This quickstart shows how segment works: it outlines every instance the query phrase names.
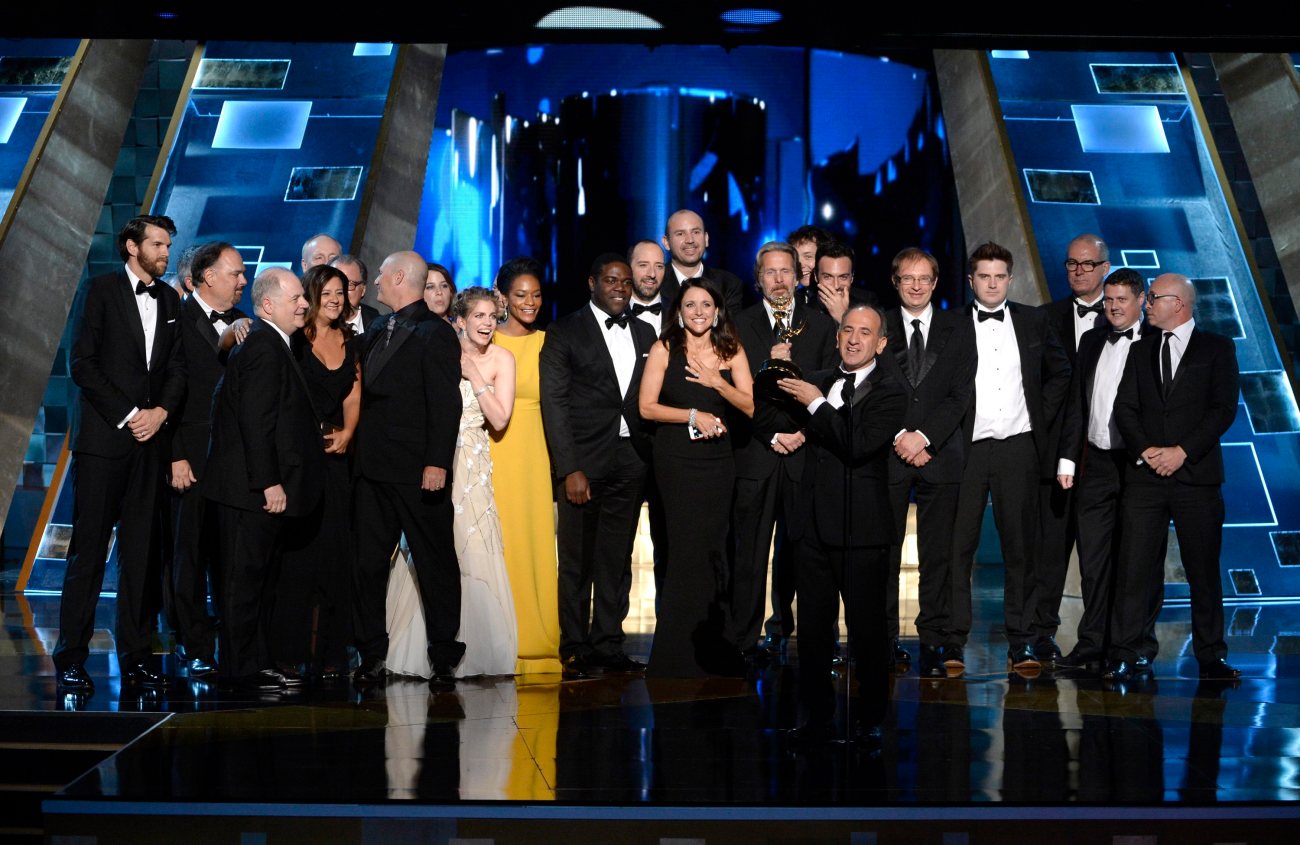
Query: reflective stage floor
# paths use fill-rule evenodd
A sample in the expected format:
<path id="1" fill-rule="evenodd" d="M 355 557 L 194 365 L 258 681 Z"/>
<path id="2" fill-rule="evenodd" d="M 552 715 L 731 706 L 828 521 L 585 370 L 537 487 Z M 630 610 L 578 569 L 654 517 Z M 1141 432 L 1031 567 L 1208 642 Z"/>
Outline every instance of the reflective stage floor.
<path id="1" fill-rule="evenodd" d="M 1300 794 L 1300 633 L 1300 605 L 1228 607 L 1230 659 L 1245 675 L 1237 685 L 1207 684 L 1196 680 L 1187 609 L 1168 607 L 1161 618 L 1154 678 L 1126 685 L 1108 685 L 1095 678 L 1008 674 L 1001 631 L 1000 568 L 977 569 L 977 620 L 964 677 L 932 681 L 905 670 L 894 678 L 893 705 L 879 748 L 834 744 L 810 749 L 793 746 L 783 729 L 794 725 L 797 654 L 742 681 L 668 682 L 623 676 L 567 681 L 548 675 L 460 682 L 454 692 L 433 692 L 421 682 L 397 680 L 362 695 L 347 685 L 309 688 L 297 696 L 259 700 L 179 679 L 163 694 L 122 691 L 107 633 L 112 604 L 106 601 L 89 668 L 98 692 L 83 701 L 58 696 L 48 653 L 53 641 L 58 600 L 3 596 L 4 636 L 0 649 L 0 716 L 47 714 L 45 730 L 68 734 L 79 719 L 133 718 L 132 741 L 44 801 L 46 836 L 94 836 L 96 841 L 279 842 L 569 841 L 579 834 L 595 841 L 658 842 L 665 838 L 720 841 L 995 842 L 1011 838 L 1059 842 L 1112 842 L 1112 836 L 1156 836 L 1170 842 L 1295 842 Z M 1077 606 L 1070 602 L 1061 642 L 1069 650 Z M 629 643 L 632 654 L 648 654 L 649 636 L 635 633 Z M 0 737 L 0 749 L 37 741 L 26 735 Z"/>

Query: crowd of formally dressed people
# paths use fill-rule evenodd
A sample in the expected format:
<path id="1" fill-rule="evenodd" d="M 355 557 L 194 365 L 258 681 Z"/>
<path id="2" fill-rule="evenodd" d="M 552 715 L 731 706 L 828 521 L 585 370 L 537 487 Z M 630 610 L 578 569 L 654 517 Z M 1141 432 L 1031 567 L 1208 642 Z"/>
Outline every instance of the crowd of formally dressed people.
<path id="1" fill-rule="evenodd" d="M 241 253 L 227 242 L 202 243 L 181 255 L 176 291 L 163 282 L 175 228 L 165 216 L 134 217 L 117 238 L 124 268 L 87 281 L 74 312 L 71 372 L 82 393 L 72 440 L 75 512 L 54 662 L 63 690 L 93 691 L 85 664 L 111 529 L 119 525 L 116 642 L 124 685 L 166 686 L 149 648 L 160 609 L 174 631 L 185 674 L 272 695 L 316 681 L 375 686 L 397 673 L 448 686 L 463 676 L 646 671 L 652 677 L 742 676 L 756 664 L 782 659 L 796 624 L 804 737 L 829 737 L 835 712 L 831 670 L 839 651 L 838 603 L 844 602 L 850 658 L 859 674 L 856 727 L 869 730 L 885 716 L 890 670 L 913 657 L 900 643 L 898 579 L 908 505 L 917 506 L 919 673 L 933 678 L 961 675 L 971 623 L 971 569 L 990 496 L 1004 561 L 1003 608 L 1009 668 L 1096 671 L 1115 681 L 1150 670 L 1162 593 L 1166 526 L 1172 518 L 1192 593 L 1194 651 L 1202 676 L 1229 681 L 1218 565 L 1223 510 L 1220 438 L 1236 416 L 1237 368 L 1232 341 L 1194 327 L 1195 288 L 1183 275 L 1161 274 L 1149 288 L 1134 270 L 1111 270 L 1103 239 L 1081 234 L 1066 249 L 1072 298 L 1037 308 L 1011 301 L 1013 254 L 994 242 L 977 246 L 967 264 L 974 303 L 957 311 L 935 307 L 939 261 L 918 247 L 899 251 L 890 274 L 900 305 L 885 309 L 855 284 L 852 249 L 812 226 L 762 246 L 755 257 L 753 295 L 737 276 L 703 262 L 709 239 L 700 215 L 685 209 L 670 216 L 662 237 L 594 258 L 587 276 L 589 303 L 542 328 L 544 266 L 530 257 L 506 261 L 491 285 L 458 288 L 450 270 L 408 250 L 387 256 L 375 274 L 326 233 L 304 243 L 300 276 L 282 266 L 263 270 L 250 285 Z M 646 502 L 653 548 L 657 622 L 647 666 L 625 652 L 634 531 Z M 1085 604 L 1076 648 L 1065 656 L 1055 642 L 1067 563 L 1077 543 Z M 385 313 L 362 301 L 370 287 Z"/>

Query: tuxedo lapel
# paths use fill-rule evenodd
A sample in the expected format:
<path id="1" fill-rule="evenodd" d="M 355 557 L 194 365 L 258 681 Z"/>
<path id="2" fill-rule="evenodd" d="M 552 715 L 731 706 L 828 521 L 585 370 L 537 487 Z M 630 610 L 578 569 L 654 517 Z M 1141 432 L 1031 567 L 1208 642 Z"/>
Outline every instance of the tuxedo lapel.
<path id="1" fill-rule="evenodd" d="M 382 346 L 386 330 L 382 329 L 375 333 L 375 339 L 369 348 L 375 351 L 373 355 L 368 355 L 369 372 L 365 379 L 372 384 L 403 344 L 409 340 L 414 333 L 412 328 L 399 319 L 396 323 L 392 336 L 386 348 Z M 380 349 L 374 350 L 376 344 L 380 345 Z"/>
<path id="2" fill-rule="evenodd" d="M 130 285 L 130 279 L 123 271 L 118 277 L 118 282 L 114 284 L 114 299 L 118 304 L 121 312 L 120 318 L 128 328 L 141 363 L 146 361 L 144 332 L 139 310 L 134 299 L 134 294 Z M 162 309 L 156 308 L 156 312 Z"/>
<path id="3" fill-rule="evenodd" d="M 1202 333 L 1194 328 L 1188 340 L 1187 348 L 1182 355 L 1169 392 L 1171 396 L 1183 381 L 1183 376 L 1188 370 L 1188 364 L 1194 364 L 1198 360 L 1203 351 Z"/>
<path id="4" fill-rule="evenodd" d="M 951 324 L 940 326 L 937 318 L 938 312 L 932 311 L 930 334 L 920 371 L 915 377 L 913 385 L 918 387 L 925 378 L 937 360 L 941 351 L 948 341 L 953 329 Z"/>
<path id="5" fill-rule="evenodd" d="M 201 305 L 195 300 L 192 293 L 182 304 L 182 309 L 185 319 L 192 320 L 195 328 L 200 337 L 211 346 L 214 352 L 218 350 L 219 336 L 209 317 L 205 314 Z"/>
<path id="6" fill-rule="evenodd" d="M 606 329 L 602 322 L 604 318 L 598 317 L 588 305 L 582 323 L 588 336 L 587 343 L 596 364 L 604 371 L 608 384 L 612 385 L 612 389 L 615 395 L 620 395 L 617 374 L 612 357 L 603 334 Z M 634 337 L 634 349 L 637 344 Z M 639 358 L 640 350 L 637 350 Z"/>

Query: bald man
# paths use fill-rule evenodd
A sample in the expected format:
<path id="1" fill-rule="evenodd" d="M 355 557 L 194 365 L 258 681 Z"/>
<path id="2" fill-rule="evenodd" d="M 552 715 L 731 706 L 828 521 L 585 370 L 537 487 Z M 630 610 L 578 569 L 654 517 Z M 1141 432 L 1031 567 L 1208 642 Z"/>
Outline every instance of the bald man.
<path id="1" fill-rule="evenodd" d="M 332 264 L 342 253 L 342 247 L 338 240 L 326 233 L 318 233 L 310 238 L 303 244 L 301 256 L 301 268 L 304 273 L 313 266 Z"/>
<path id="2" fill-rule="evenodd" d="M 666 308 L 676 298 L 682 282 L 686 279 L 703 276 L 713 280 L 723 295 L 727 313 L 734 315 L 739 314 L 743 306 L 744 286 L 736 275 L 720 268 L 712 267 L 706 268 L 703 262 L 709 243 L 709 237 L 702 218 L 696 213 L 686 208 L 672 214 L 667 221 L 661 243 L 670 253 L 671 260 L 665 271 L 660 291 Z"/>
<path id="3" fill-rule="evenodd" d="M 357 646 L 363 660 L 352 678 L 358 686 L 382 684 L 388 645 L 385 607 L 389 562 L 403 532 L 410 546 L 424 612 L 429 658 L 435 683 L 450 684 L 466 647 L 456 639 L 460 620 L 460 580 L 452 533 L 453 511 L 448 489 L 460 415 L 460 344 L 450 324 L 430 311 L 423 298 L 428 265 L 418 253 L 406 251 L 386 257 L 374 282 L 379 301 L 394 312 L 373 325 L 364 337 L 362 413 L 356 440 L 354 501 L 358 546 L 354 582 Z"/>
<path id="4" fill-rule="evenodd" d="M 1102 677 L 1121 682 L 1142 669 L 1139 658 L 1153 659 L 1155 655 L 1142 653 L 1162 604 L 1164 581 L 1163 535 L 1172 519 L 1191 596 L 1192 648 L 1202 678 L 1232 682 L 1241 673 L 1226 663 L 1220 556 L 1225 509 L 1221 491 L 1225 470 L 1219 441 L 1236 418 L 1239 395 L 1239 372 L 1233 340 L 1195 327 L 1195 288 L 1186 276 L 1167 272 L 1153 282 L 1145 300 L 1150 331 L 1131 347 L 1114 406 L 1114 418 L 1131 461 L 1126 471 L 1121 545 L 1113 610 L 1110 658 Z"/>

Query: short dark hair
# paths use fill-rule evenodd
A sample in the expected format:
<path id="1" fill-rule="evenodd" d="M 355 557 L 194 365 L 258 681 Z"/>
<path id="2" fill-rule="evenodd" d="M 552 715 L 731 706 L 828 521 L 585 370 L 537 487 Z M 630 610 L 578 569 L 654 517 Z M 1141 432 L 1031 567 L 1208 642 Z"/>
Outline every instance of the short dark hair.
<path id="1" fill-rule="evenodd" d="M 821 260 L 826 257 L 833 258 L 849 258 L 851 265 L 855 263 L 855 254 L 853 249 L 847 244 L 837 241 L 831 241 L 828 243 L 819 245 L 814 262 L 814 272 L 816 272 Z"/>
<path id="2" fill-rule="evenodd" d="M 606 252 L 597 256 L 592 263 L 589 275 L 590 279 L 599 279 L 604 268 L 613 263 L 617 263 L 628 264 L 623 256 L 619 254 L 611 252 Z"/>
<path id="3" fill-rule="evenodd" d="M 1014 260 L 1011 252 L 1001 245 L 991 241 L 979 245 L 970 255 L 968 263 L 968 272 L 973 274 L 977 264 L 981 261 L 1002 261 L 1006 263 L 1008 274 L 1012 273 Z"/>
<path id="4" fill-rule="evenodd" d="M 917 247 L 907 247 L 902 250 L 894 257 L 891 267 L 891 279 L 897 281 L 900 269 L 903 264 L 920 260 L 926 260 L 930 265 L 932 274 L 937 280 L 939 273 L 938 260 L 930 253 Z"/>
<path id="5" fill-rule="evenodd" d="M 352 336 L 354 329 L 346 321 L 351 316 L 346 309 L 347 301 L 346 297 L 349 280 L 341 270 L 331 265 L 317 265 L 308 269 L 301 279 L 309 306 L 303 331 L 308 340 L 314 341 L 317 334 L 316 322 L 321 306 L 321 291 L 328 282 L 335 280 L 341 282 L 345 308 L 343 313 L 330 323 L 332 328 L 337 328 L 343 331 L 345 338 Z"/>
<path id="6" fill-rule="evenodd" d="M 1130 268 L 1121 268 L 1112 272 L 1104 281 L 1104 286 L 1124 286 L 1129 288 L 1135 299 L 1145 293 L 1146 285 L 1144 277 L 1137 271 Z"/>
<path id="7" fill-rule="evenodd" d="M 792 231 L 786 238 L 786 242 L 792 246 L 811 240 L 816 243 L 819 250 L 823 246 L 835 240 L 831 234 L 820 227 L 809 225 L 804 225 Z"/>
<path id="8" fill-rule="evenodd" d="M 432 262 L 428 264 L 428 269 L 426 273 L 426 281 L 427 279 L 427 273 L 436 271 L 441 274 L 449 286 L 452 293 L 455 294 L 458 290 L 453 276 L 450 270 L 443 265 Z"/>
<path id="9" fill-rule="evenodd" d="M 214 241 L 198 245 L 190 261 L 190 274 L 193 278 L 196 287 L 203 282 L 203 274 L 209 269 L 215 265 L 225 251 L 235 249 L 231 244 L 223 241 Z"/>
<path id="10" fill-rule="evenodd" d="M 130 254 L 126 247 L 126 242 L 130 240 L 138 245 L 142 242 L 147 226 L 155 226 L 167 232 L 169 236 L 175 236 L 177 230 L 173 221 L 168 217 L 160 215 L 139 215 L 131 218 L 118 234 L 117 242 L 120 256 L 123 261 L 129 261 Z"/>
<path id="11" fill-rule="evenodd" d="M 879 336 L 883 338 L 888 338 L 887 326 L 887 322 L 884 311 L 878 306 L 872 303 L 866 302 L 851 302 L 840 319 L 838 326 L 842 326 L 848 315 L 856 311 L 863 310 L 868 310 L 873 312 L 877 315 L 879 322 Z"/>
<path id="12" fill-rule="evenodd" d="M 530 275 L 536 278 L 540 284 L 543 280 L 544 268 L 540 261 L 530 256 L 521 256 L 506 261 L 499 270 L 495 279 L 495 287 L 503 294 L 508 295 L 515 279 L 521 276 Z"/>
<path id="13" fill-rule="evenodd" d="M 368 285 L 370 280 L 367 266 L 360 257 L 350 254 L 341 254 L 328 265 L 337 268 L 342 264 L 350 264 L 358 267 L 360 271 L 362 283 Z"/>

